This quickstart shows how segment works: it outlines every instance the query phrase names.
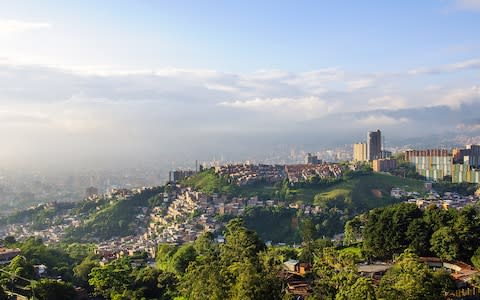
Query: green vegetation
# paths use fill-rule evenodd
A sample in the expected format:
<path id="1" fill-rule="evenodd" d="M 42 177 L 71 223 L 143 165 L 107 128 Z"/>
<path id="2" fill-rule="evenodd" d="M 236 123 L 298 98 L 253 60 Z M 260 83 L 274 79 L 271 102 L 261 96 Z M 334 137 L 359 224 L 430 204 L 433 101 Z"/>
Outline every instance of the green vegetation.
<path id="1" fill-rule="evenodd" d="M 441 269 L 437 271 L 430 270 L 427 265 L 418 261 L 418 257 L 411 252 L 407 251 L 400 255 L 395 264 L 382 278 L 378 290 L 378 298 L 383 299 L 414 299 L 431 300 L 442 299 L 446 292 L 452 291 L 455 287 L 455 283 L 447 272 Z"/>
<path id="2" fill-rule="evenodd" d="M 53 225 L 56 216 L 60 214 L 64 213 L 76 205 L 73 203 L 51 203 L 47 204 L 38 205 L 37 207 L 24 210 L 15 213 L 7 217 L 0 218 L 0 224 L 5 225 L 9 224 L 28 223 L 32 223 L 32 229 L 41 230 Z"/>
<path id="3" fill-rule="evenodd" d="M 175 275 L 171 273 L 166 272 L 146 266 L 134 267 L 129 258 L 122 258 L 102 266 L 94 267 L 89 275 L 89 283 L 94 289 L 94 293 L 107 299 L 123 299 L 127 300 L 142 299 L 158 299 L 162 300 L 173 299 L 176 292 L 175 286 L 177 282 Z"/>
<path id="4" fill-rule="evenodd" d="M 35 295 L 35 299 L 43 300 L 52 299 L 74 299 L 76 294 L 72 284 L 79 281 L 74 274 L 73 270 L 81 261 L 83 256 L 91 255 L 92 245 L 82 245 L 78 244 L 66 245 L 46 246 L 41 240 L 32 237 L 22 242 L 17 242 L 10 238 L 4 240 L 3 243 L 7 246 L 13 248 L 17 247 L 21 249 L 21 255 L 17 256 L 7 265 L 3 267 L 3 271 L 0 275 L 0 283 L 7 290 L 20 292 L 24 295 L 31 296 L 33 291 Z M 34 266 L 37 265 L 45 265 L 47 278 L 39 278 Z"/>
<path id="5" fill-rule="evenodd" d="M 76 292 L 72 284 L 50 279 L 42 279 L 34 283 L 32 287 L 34 291 L 35 298 L 39 300 L 55 300 L 74 299 L 76 296 Z"/>
<path id="6" fill-rule="evenodd" d="M 479 187 L 479 185 L 472 183 L 464 182 L 460 183 L 444 182 L 437 182 L 433 184 L 433 186 L 434 190 L 442 194 L 446 192 L 455 192 L 459 194 L 467 196 L 470 195 L 474 194 L 475 192 Z"/>
<path id="7" fill-rule="evenodd" d="M 84 200 L 91 203 L 83 203 L 78 206 L 84 211 L 95 211 L 89 215 L 79 227 L 69 228 L 66 233 L 66 239 L 69 241 L 87 241 L 93 239 L 100 239 L 105 240 L 117 236 L 127 236 L 133 234 L 137 226 L 135 218 L 140 212 L 140 207 L 149 207 L 149 199 L 161 192 L 163 192 L 163 188 L 159 187 L 151 190 L 146 190 L 127 199 L 113 200 L 111 204 L 100 206 L 99 210 L 93 210 L 95 203 L 94 201 Z"/>
<path id="8" fill-rule="evenodd" d="M 160 245 L 157 256 L 157 268 L 147 266 L 144 259 L 124 257 L 102 265 L 91 251 L 92 246 L 80 244 L 62 245 L 62 249 L 47 247 L 38 240 L 32 239 L 25 243 L 18 243 L 9 238 L 8 242 L 21 247 L 26 256 L 18 256 L 4 269 L 8 272 L 29 279 L 31 284 L 22 279 L 2 273 L 0 280 L 0 300 L 4 296 L 1 292 L 5 289 L 9 290 L 25 288 L 28 293 L 32 288 L 37 299 L 73 299 L 77 295 L 72 286 L 73 282 L 90 290 L 93 294 L 106 299 L 144 300 L 197 299 L 294 299 L 293 295 L 286 293 L 282 279 L 278 275 L 285 260 L 296 259 L 313 264 L 312 272 L 306 274 L 303 280 L 313 285 L 313 292 L 308 299 L 401 299 L 440 299 L 455 288 L 452 278 L 445 271 L 435 271 L 422 264 L 412 249 L 402 250 L 398 247 L 398 255 L 394 266 L 388 270 L 378 284 L 374 284 L 372 279 L 361 276 L 355 265 L 367 251 L 359 244 L 336 249 L 329 240 L 315 239 L 315 223 L 310 219 L 305 219 L 299 226 L 303 246 L 298 249 L 283 247 L 266 247 L 257 234 L 246 228 L 242 220 L 236 217 L 226 225 L 224 234 L 226 241 L 223 245 L 215 242 L 211 233 L 205 233 L 194 242 L 180 246 Z M 408 221 L 415 216 L 427 222 L 438 220 L 432 227 L 443 231 L 444 221 L 452 225 L 454 236 L 465 243 L 464 233 L 478 234 L 476 211 L 469 208 L 451 215 L 444 211 L 418 212 L 410 205 L 400 204 L 385 208 L 373 210 L 355 222 L 348 223 L 353 227 L 359 225 L 369 227 L 370 218 L 377 220 L 388 218 L 393 222 L 387 224 L 401 231 L 401 226 L 414 223 L 416 219 Z M 48 269 L 63 265 L 74 272 L 75 278 L 63 277 L 60 281 L 49 278 L 37 278 L 32 264 L 40 261 L 49 263 Z M 394 236 L 391 231 L 385 233 L 387 248 L 392 247 L 388 239 L 401 242 L 402 236 Z M 475 248 L 473 262 L 478 261 L 478 244 L 471 242 L 463 246 L 462 251 L 469 245 Z M 387 212 L 382 218 L 377 213 Z M 476 241 L 478 236 L 471 235 Z"/>
<path id="9" fill-rule="evenodd" d="M 262 254 L 265 250 L 265 246 L 254 232 L 247 230 L 240 219 L 233 219 L 226 227 L 225 237 L 226 243 L 220 246 L 213 242 L 213 235 L 204 235 L 195 242 L 195 247 L 197 255 L 195 261 L 190 263 L 179 285 L 180 292 L 188 299 L 280 299 L 281 291 L 281 284 L 275 271 L 278 266 L 267 263 L 262 263 Z"/>
<path id="10" fill-rule="evenodd" d="M 390 197 L 391 188 L 399 187 L 407 191 L 424 193 L 424 181 L 375 173 L 366 167 L 358 171 L 351 171 L 347 170 L 342 178 L 328 181 L 322 180 L 300 183 L 293 186 L 287 181 L 281 182 L 274 185 L 263 183 L 241 186 L 232 185 L 227 180 L 216 175 L 212 169 L 201 172 L 184 181 L 183 184 L 208 193 L 226 191 L 227 195 L 240 197 L 259 196 L 260 200 L 275 199 L 289 203 L 295 203 L 319 206 L 321 210 L 309 216 L 295 209 L 281 208 L 248 208 L 243 217 L 248 228 L 257 232 L 262 239 L 277 242 L 295 243 L 300 241 L 300 225 L 307 219 L 311 219 L 315 227 L 314 238 L 331 237 L 343 230 L 345 222 L 350 218 L 358 214 L 366 212 L 373 208 L 382 207 L 401 201 Z"/>
<path id="11" fill-rule="evenodd" d="M 291 243 L 300 241 L 299 224 L 299 219 L 296 214 L 296 210 L 278 207 L 276 208 L 258 208 L 247 208 L 244 215 L 241 217 L 244 219 L 246 227 L 256 232 L 263 240 L 270 240 L 273 242 L 282 242 Z"/>
<path id="12" fill-rule="evenodd" d="M 356 261 L 363 261 L 364 259 L 363 255 L 362 250 L 361 244 L 356 244 L 358 245 L 353 245 L 346 247 L 340 249 L 339 252 L 342 255 L 348 256 L 352 258 Z"/>
<path id="13" fill-rule="evenodd" d="M 356 177 L 342 182 L 322 191 L 318 191 L 314 197 L 314 204 L 329 207 L 335 206 L 342 209 L 346 208 L 355 212 L 363 211 L 377 207 L 385 206 L 393 203 L 397 200 L 391 199 L 390 194 L 391 189 L 395 187 L 401 187 L 408 191 L 412 191 L 424 193 L 424 182 L 413 179 L 404 178 L 378 173 L 373 173 L 368 175 Z"/>
<path id="14" fill-rule="evenodd" d="M 182 184 L 207 193 L 224 193 L 231 196 L 259 196 L 260 199 L 285 199 L 290 202 L 300 202 L 307 204 L 323 205 L 330 208 L 337 205 L 344 208 L 365 210 L 393 203 L 390 198 L 390 192 L 393 187 L 401 187 L 408 191 L 415 191 L 420 193 L 424 193 L 424 182 L 419 180 L 369 172 L 364 170 L 354 172 L 350 171 L 346 172 L 343 178 L 326 182 L 315 182 L 298 184 L 291 186 L 287 181 L 272 185 L 264 183 L 260 183 L 238 187 L 230 183 L 225 178 L 221 178 L 214 173 L 213 169 L 209 169 L 187 179 Z"/>
<path id="15" fill-rule="evenodd" d="M 214 169 L 207 169 L 207 170 L 200 172 L 194 176 L 190 177 L 186 179 L 182 182 L 184 185 L 192 187 L 196 190 L 201 191 L 207 194 L 219 193 L 221 194 L 232 195 L 236 193 L 237 187 L 233 184 L 229 183 L 227 179 L 219 176 L 215 173 Z"/>
<path id="16" fill-rule="evenodd" d="M 468 206 L 459 211 L 453 210 L 442 210 L 432 206 L 423 211 L 419 210 L 415 205 L 404 203 L 370 211 L 364 220 L 355 222 L 353 226 L 362 227 L 361 233 L 363 240 L 363 253 L 370 258 L 390 259 L 395 256 L 400 254 L 408 247 L 418 255 L 425 256 L 437 256 L 445 260 L 453 260 L 458 259 L 464 261 L 475 260 L 475 255 L 478 248 L 478 241 L 480 237 L 480 212 L 478 207 Z M 352 227 L 352 222 L 347 224 Z"/>

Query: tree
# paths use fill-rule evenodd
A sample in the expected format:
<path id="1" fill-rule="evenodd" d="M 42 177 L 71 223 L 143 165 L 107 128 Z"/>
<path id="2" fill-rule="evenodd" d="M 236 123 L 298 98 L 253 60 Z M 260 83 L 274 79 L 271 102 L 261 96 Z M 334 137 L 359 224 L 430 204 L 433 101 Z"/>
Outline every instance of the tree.
<path id="1" fill-rule="evenodd" d="M 473 256 L 472 255 L 471 260 L 472 264 L 476 267 L 474 268 L 480 269 L 480 246 L 475 252 Z"/>
<path id="2" fill-rule="evenodd" d="M 33 265 L 23 256 L 20 256 L 20 255 L 13 258 L 8 267 L 8 271 L 18 276 L 28 279 L 33 279 L 37 276 L 36 275 Z"/>
<path id="3" fill-rule="evenodd" d="M 344 232 L 344 243 L 347 245 L 353 244 L 357 242 L 361 237 L 361 232 L 362 222 L 358 216 L 357 216 L 352 219 L 348 221 L 345 223 Z"/>
<path id="4" fill-rule="evenodd" d="M 315 293 L 321 299 L 375 299 L 372 281 L 361 277 L 353 260 L 347 255 L 343 255 L 333 248 L 324 248 L 322 255 L 315 263 L 314 268 L 314 272 L 316 276 Z"/>
<path id="5" fill-rule="evenodd" d="M 6 236 L 4 239 L 5 244 L 8 246 L 12 245 L 16 243 L 16 240 L 14 236 Z"/>
<path id="6" fill-rule="evenodd" d="M 150 299 L 170 299 L 174 296 L 175 292 L 175 287 L 177 280 L 175 274 L 150 267 L 144 267 L 134 272 L 133 277 L 134 277 L 133 282 L 132 290 L 142 292 L 137 294 Z"/>
<path id="7" fill-rule="evenodd" d="M 66 283 L 62 281 L 53 280 L 49 279 L 43 279 L 35 283 L 31 286 L 37 299 L 42 300 L 55 300 L 74 299 L 76 296 L 76 292 L 71 283 Z"/>
<path id="8" fill-rule="evenodd" d="M 358 277 L 352 285 L 346 285 L 340 289 L 338 293 L 335 297 L 336 300 L 375 300 L 376 298 L 375 290 L 373 286 L 373 282 L 372 279 L 363 277 Z"/>
<path id="9" fill-rule="evenodd" d="M 436 255 L 444 260 L 453 260 L 458 256 L 459 250 L 456 234 L 450 227 L 442 227 L 434 232 L 430 240 L 431 248 L 430 248 Z"/>
<path id="10" fill-rule="evenodd" d="M 265 244 L 261 241 L 256 233 L 244 227 L 243 219 L 237 218 L 231 220 L 226 226 L 225 236 L 226 242 L 222 245 L 220 249 L 222 261 L 223 265 L 230 265 L 236 262 L 242 262 L 246 259 L 253 259 L 257 258 L 257 253 L 265 249 Z"/>
<path id="11" fill-rule="evenodd" d="M 406 232 L 406 237 L 409 242 L 410 240 L 410 248 L 414 249 L 415 253 L 422 255 L 427 255 L 429 252 L 429 241 L 431 234 L 430 228 L 429 228 L 427 223 L 421 218 L 417 218 L 419 219 L 415 219 L 410 223 Z"/>
<path id="12" fill-rule="evenodd" d="M 256 233 L 245 228 L 241 219 L 233 219 L 226 225 L 225 236 L 226 242 L 219 247 L 214 244 L 211 234 L 204 234 L 195 242 L 194 247 L 197 255 L 194 261 L 190 262 L 180 283 L 180 290 L 183 296 L 190 299 L 278 299 L 280 294 L 281 286 L 274 270 L 275 258 L 271 259 L 266 257 L 265 246 Z"/>
<path id="13" fill-rule="evenodd" d="M 228 299 L 229 284 L 225 280 L 221 273 L 221 265 L 218 260 L 212 259 L 214 260 L 205 260 L 201 262 L 194 262 L 189 265 L 180 283 L 180 289 L 183 295 L 187 296 L 187 299 L 198 300 L 208 299 L 217 300 Z"/>
<path id="14" fill-rule="evenodd" d="M 173 299 L 177 294 L 178 293 L 177 288 L 178 281 L 176 276 L 172 273 L 168 272 L 160 272 L 160 273 L 157 278 L 157 286 L 158 292 L 157 292 L 158 299 Z"/>
<path id="15" fill-rule="evenodd" d="M 477 249 L 478 245 L 478 241 L 480 238 L 480 215 L 477 208 L 473 206 L 468 206 L 460 210 L 458 214 L 454 224 L 453 229 L 455 231 L 458 242 L 458 247 L 459 253 L 460 258 L 467 260 L 472 256 Z"/>
<path id="16" fill-rule="evenodd" d="M 257 266 L 253 265 L 251 261 L 246 260 L 242 263 L 237 263 L 232 267 L 237 268 L 236 272 L 236 280 L 230 291 L 230 298 L 237 300 L 260 299 L 278 299 L 281 290 L 281 286 L 278 280 L 266 273 L 258 270 Z"/>
<path id="17" fill-rule="evenodd" d="M 378 297 L 383 299 L 416 300 L 430 300 L 441 299 L 444 295 L 444 291 L 448 290 L 451 285 L 451 280 L 447 282 L 448 278 L 441 274 L 436 275 L 427 265 L 418 261 L 418 257 L 409 250 L 400 255 L 395 265 L 382 277 L 378 290 Z"/>
<path id="18" fill-rule="evenodd" d="M 315 227 L 313 222 L 312 219 L 308 218 L 306 219 L 305 219 L 302 225 L 301 233 L 303 242 L 303 245 L 301 253 L 299 259 L 304 262 L 311 263 L 313 262 L 314 252 L 314 241 Z"/>
<path id="19" fill-rule="evenodd" d="M 172 258 L 172 266 L 176 273 L 181 275 L 183 274 L 190 263 L 191 262 L 195 260 L 197 254 L 196 253 L 194 246 L 190 244 L 186 244 L 186 245 L 181 246 L 175 253 Z"/>
<path id="20" fill-rule="evenodd" d="M 81 284 L 86 285 L 88 284 L 89 275 L 91 271 L 93 268 L 98 266 L 99 264 L 97 260 L 91 256 L 87 256 L 81 263 L 77 265 L 73 268 L 74 276 Z"/>
<path id="21" fill-rule="evenodd" d="M 130 277 L 132 273 L 132 268 L 127 258 L 123 258 L 114 261 L 104 266 L 96 267 L 93 268 L 89 276 L 89 283 L 94 289 L 95 294 L 100 295 L 106 298 L 110 298 L 112 294 L 119 293 L 121 294 L 124 290 L 127 290 L 132 282 L 132 278 Z"/>

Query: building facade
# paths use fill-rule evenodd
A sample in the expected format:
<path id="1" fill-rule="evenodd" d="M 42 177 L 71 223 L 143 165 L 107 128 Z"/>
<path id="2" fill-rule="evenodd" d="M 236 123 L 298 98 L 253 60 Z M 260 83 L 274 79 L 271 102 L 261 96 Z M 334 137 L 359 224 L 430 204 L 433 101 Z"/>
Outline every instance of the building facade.
<path id="1" fill-rule="evenodd" d="M 353 145 L 353 157 L 354 161 L 361 162 L 367 161 L 367 144 L 365 143 L 357 143 Z"/>
<path id="2" fill-rule="evenodd" d="M 387 158 L 383 159 L 377 159 L 373 160 L 372 165 L 373 171 L 376 172 L 386 172 L 396 168 L 397 164 L 395 159 Z"/>
<path id="3" fill-rule="evenodd" d="M 317 158 L 319 157 L 315 155 L 311 155 L 311 153 L 307 153 L 306 157 L 305 158 L 305 164 L 320 164 L 321 162 L 322 161 Z"/>
<path id="4" fill-rule="evenodd" d="M 379 130 L 376 131 L 368 132 L 367 137 L 367 157 L 369 161 L 373 161 L 373 160 L 381 158 L 382 150 L 381 131 Z"/>
<path id="5" fill-rule="evenodd" d="M 428 180 L 436 181 L 445 179 L 444 177 L 452 175 L 452 164 L 453 160 L 451 155 L 448 150 L 444 149 L 429 149 L 425 150 L 409 150 L 405 152 L 405 159 L 414 165 L 416 169 L 417 173 L 423 176 Z"/>
<path id="6" fill-rule="evenodd" d="M 465 149 L 454 149 L 452 152 L 453 157 L 452 174 L 452 182 L 457 183 L 465 182 L 476 183 L 480 183 L 480 145 L 466 145 Z"/>
<path id="7" fill-rule="evenodd" d="M 423 176 L 428 180 L 438 181 L 443 179 L 448 176 L 451 176 L 451 181 L 454 183 L 468 182 L 473 183 L 480 183 L 480 145 L 468 145 L 464 148 L 460 149 L 453 149 L 451 155 L 447 149 L 410 150 L 405 152 L 405 159 L 414 165 L 418 173 Z"/>

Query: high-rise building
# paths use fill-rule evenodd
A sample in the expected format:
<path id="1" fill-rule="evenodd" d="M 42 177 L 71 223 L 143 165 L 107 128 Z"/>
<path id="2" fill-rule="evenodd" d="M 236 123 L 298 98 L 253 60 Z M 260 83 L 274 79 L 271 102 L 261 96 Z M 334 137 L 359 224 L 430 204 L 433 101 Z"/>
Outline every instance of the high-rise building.
<path id="1" fill-rule="evenodd" d="M 305 158 L 305 164 L 320 164 L 321 162 L 322 161 L 317 158 L 319 157 L 315 155 L 311 155 L 311 153 L 307 153 L 307 156 Z"/>
<path id="2" fill-rule="evenodd" d="M 353 146 L 353 157 L 354 161 L 360 162 L 367 161 L 367 144 L 365 143 L 355 143 Z"/>
<path id="3" fill-rule="evenodd" d="M 382 150 L 381 131 L 379 130 L 371 132 L 368 132 L 367 137 L 367 157 L 369 161 L 374 161 L 372 160 L 377 159 L 381 158 L 382 154 Z"/>

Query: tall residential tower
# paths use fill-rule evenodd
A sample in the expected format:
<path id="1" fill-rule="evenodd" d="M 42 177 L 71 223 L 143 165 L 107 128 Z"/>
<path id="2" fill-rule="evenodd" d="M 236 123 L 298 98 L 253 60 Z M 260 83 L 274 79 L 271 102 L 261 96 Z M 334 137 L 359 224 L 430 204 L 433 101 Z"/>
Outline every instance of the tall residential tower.
<path id="1" fill-rule="evenodd" d="M 367 157 L 369 161 L 382 158 L 382 150 L 381 131 L 379 130 L 371 132 L 368 132 L 367 137 Z"/>
<path id="2" fill-rule="evenodd" d="M 368 161 L 367 156 L 367 144 L 363 142 L 364 143 L 357 143 L 353 145 L 353 151 L 354 149 L 353 157 L 354 161 L 359 162 L 361 162 Z"/>

